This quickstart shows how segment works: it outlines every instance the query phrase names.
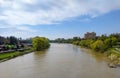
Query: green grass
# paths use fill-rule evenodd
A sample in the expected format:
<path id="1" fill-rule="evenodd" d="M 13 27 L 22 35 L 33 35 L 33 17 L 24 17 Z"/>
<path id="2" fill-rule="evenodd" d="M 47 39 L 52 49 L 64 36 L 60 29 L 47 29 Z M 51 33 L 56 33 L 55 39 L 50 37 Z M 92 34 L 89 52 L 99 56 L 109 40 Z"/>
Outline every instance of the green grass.
<path id="1" fill-rule="evenodd" d="M 21 54 L 20 52 L 12 52 L 8 53 L 4 53 L 0 54 L 0 60 L 8 58 L 11 58 Z"/>
<path id="2" fill-rule="evenodd" d="M 114 54 L 119 57 L 120 57 L 120 51 L 116 50 L 117 49 L 113 49 L 111 50 L 112 54 Z"/>
<path id="3" fill-rule="evenodd" d="M 23 55 L 34 51 L 31 49 L 29 49 L 22 52 L 16 51 L 15 52 L 3 53 L 0 54 L 0 60 L 7 60 L 18 56 Z"/>

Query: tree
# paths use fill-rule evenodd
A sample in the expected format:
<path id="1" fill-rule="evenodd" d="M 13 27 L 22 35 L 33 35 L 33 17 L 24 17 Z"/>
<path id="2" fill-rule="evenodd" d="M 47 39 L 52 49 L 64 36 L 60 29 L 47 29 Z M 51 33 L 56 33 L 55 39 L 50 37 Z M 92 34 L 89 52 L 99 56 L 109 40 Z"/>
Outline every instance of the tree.
<path id="1" fill-rule="evenodd" d="M 18 39 L 16 37 L 12 36 L 10 36 L 9 40 L 11 45 L 17 45 L 18 43 Z"/>
<path id="2" fill-rule="evenodd" d="M 73 37 L 73 41 L 80 41 L 81 40 L 80 37 Z"/>
<path id="3" fill-rule="evenodd" d="M 112 46 L 116 45 L 117 41 L 118 40 L 114 37 L 110 37 L 108 38 L 104 41 L 105 45 L 109 48 L 112 48 Z"/>
<path id="4" fill-rule="evenodd" d="M 1 36 L 0 37 L 0 45 L 4 44 L 5 42 L 5 38 Z"/>
<path id="5" fill-rule="evenodd" d="M 38 36 L 32 39 L 34 40 L 32 40 L 33 48 L 34 50 L 38 51 L 48 48 L 50 46 L 49 41 L 47 38 L 43 37 L 38 37 Z"/>
<path id="6" fill-rule="evenodd" d="M 98 39 L 103 41 L 104 40 L 108 37 L 104 34 L 105 35 L 101 35 Z"/>

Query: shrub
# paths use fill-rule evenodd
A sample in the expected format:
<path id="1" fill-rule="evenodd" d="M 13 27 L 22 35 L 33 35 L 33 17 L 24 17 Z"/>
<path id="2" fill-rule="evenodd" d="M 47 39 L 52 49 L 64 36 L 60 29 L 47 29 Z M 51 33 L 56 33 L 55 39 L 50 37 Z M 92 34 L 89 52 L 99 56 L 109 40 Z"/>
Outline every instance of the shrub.
<path id="1" fill-rule="evenodd" d="M 102 52 L 108 49 L 107 48 L 107 47 L 102 40 L 99 40 L 95 41 L 92 45 L 91 43 L 91 48 L 96 51 L 101 51 Z"/>

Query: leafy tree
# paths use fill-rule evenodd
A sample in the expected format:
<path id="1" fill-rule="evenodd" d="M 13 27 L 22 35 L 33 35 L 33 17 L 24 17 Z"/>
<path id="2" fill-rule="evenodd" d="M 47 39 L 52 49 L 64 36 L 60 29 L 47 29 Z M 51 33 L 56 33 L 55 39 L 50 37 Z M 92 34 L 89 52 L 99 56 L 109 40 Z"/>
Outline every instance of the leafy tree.
<path id="1" fill-rule="evenodd" d="M 5 38 L 1 36 L 0 37 L 0 45 L 4 44 L 5 42 Z"/>
<path id="2" fill-rule="evenodd" d="M 77 41 L 81 40 L 80 37 L 73 37 L 73 41 Z"/>
<path id="3" fill-rule="evenodd" d="M 10 38 L 8 36 L 5 40 L 5 42 L 6 46 L 8 44 L 10 44 Z"/>
<path id="4" fill-rule="evenodd" d="M 38 51 L 48 48 L 50 46 L 49 41 L 47 38 L 43 37 L 37 37 L 33 38 L 32 42 L 34 50 Z"/>
<path id="5" fill-rule="evenodd" d="M 110 37 L 108 38 L 104 41 L 104 42 L 107 47 L 110 48 L 116 44 L 117 43 L 117 39 L 114 37 Z"/>
<path id="6" fill-rule="evenodd" d="M 104 40 L 108 37 L 105 35 L 101 35 L 98 39 L 103 41 Z"/>
<path id="7" fill-rule="evenodd" d="M 13 45 L 17 45 L 18 43 L 18 39 L 16 37 L 12 36 L 10 36 L 9 41 L 10 39 L 10 44 Z"/>

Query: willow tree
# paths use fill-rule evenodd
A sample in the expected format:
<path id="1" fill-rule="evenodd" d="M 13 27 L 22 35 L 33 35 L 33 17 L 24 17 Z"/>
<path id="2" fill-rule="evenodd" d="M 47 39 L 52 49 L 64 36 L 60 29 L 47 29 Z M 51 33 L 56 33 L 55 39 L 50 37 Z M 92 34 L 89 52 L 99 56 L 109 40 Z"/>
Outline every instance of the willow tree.
<path id="1" fill-rule="evenodd" d="M 32 39 L 34 40 L 32 40 L 33 48 L 34 50 L 38 51 L 48 48 L 50 46 L 49 41 L 47 38 L 43 37 L 38 37 L 38 36 Z"/>

